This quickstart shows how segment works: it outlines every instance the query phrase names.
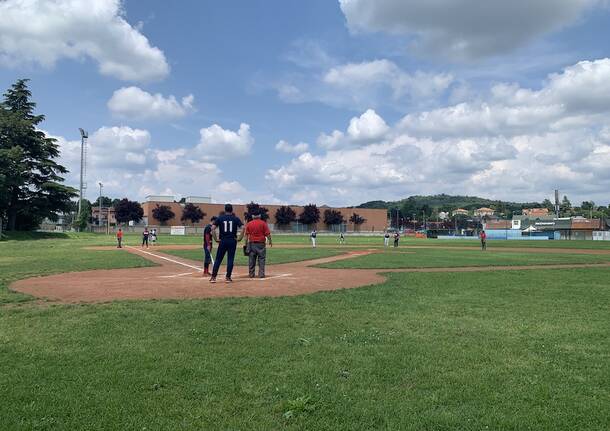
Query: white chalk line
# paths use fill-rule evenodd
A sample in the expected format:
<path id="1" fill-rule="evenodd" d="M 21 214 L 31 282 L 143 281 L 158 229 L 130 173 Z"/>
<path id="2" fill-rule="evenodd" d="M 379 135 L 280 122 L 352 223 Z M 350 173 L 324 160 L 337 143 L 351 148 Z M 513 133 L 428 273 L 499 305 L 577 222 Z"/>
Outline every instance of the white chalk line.
<path id="1" fill-rule="evenodd" d="M 180 265 L 201 271 L 203 268 L 181 262 L 167 257 L 158 255 L 144 250 L 139 249 L 136 247 L 130 246 L 126 246 L 126 247 L 167 261 Z M 292 274 L 278 274 L 280 275 L 271 276 L 263 278 L 254 278 L 248 280 L 255 281 L 264 281 L 272 279 L 292 276 Z M 171 278 L 194 274 L 192 272 L 190 273 L 186 273 L 164 276 L 160 276 L 166 278 Z"/>
<path id="2" fill-rule="evenodd" d="M 172 275 L 158 276 L 158 278 L 175 278 L 190 275 L 194 274 L 194 272 L 188 272 L 186 273 L 176 274 Z"/>
<path id="3" fill-rule="evenodd" d="M 161 259 L 180 265 L 200 271 L 204 270 L 202 269 L 204 268 L 200 267 L 181 262 L 167 257 L 158 255 L 150 252 L 139 249 L 136 247 L 128 246 L 128 248 L 153 256 L 157 258 Z"/>

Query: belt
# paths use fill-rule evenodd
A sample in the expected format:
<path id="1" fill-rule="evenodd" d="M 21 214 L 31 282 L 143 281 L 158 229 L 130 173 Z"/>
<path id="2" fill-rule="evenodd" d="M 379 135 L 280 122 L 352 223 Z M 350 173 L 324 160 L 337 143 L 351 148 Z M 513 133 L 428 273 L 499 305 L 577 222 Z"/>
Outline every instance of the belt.
<path id="1" fill-rule="evenodd" d="M 250 241 L 251 244 L 266 244 L 266 242 L 264 241 Z"/>

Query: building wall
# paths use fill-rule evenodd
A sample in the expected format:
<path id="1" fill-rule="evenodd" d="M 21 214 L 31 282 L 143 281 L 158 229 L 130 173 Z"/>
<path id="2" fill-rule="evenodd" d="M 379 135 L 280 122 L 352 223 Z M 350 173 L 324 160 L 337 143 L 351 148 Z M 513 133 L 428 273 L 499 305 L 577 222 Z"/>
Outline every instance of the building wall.
<path id="1" fill-rule="evenodd" d="M 383 231 L 388 226 L 387 217 L 387 212 L 385 209 L 343 208 L 330 208 L 341 211 L 342 215 L 347 222 L 347 231 L 354 231 L 354 225 L 348 221 L 352 214 L 356 213 L 367 220 L 360 226 L 358 230 L 364 232 L 369 231 Z M 152 212 L 157 204 L 169 206 L 176 216 L 165 224 L 168 226 L 181 226 L 185 225 L 190 226 L 190 222 L 183 222 L 180 220 L 182 213 L 182 207 L 179 203 L 173 202 L 145 202 L 142 204 L 145 219 L 149 225 L 159 225 L 159 222 L 154 219 Z M 224 204 L 217 204 L 201 203 L 196 205 L 206 214 L 203 220 L 193 226 L 201 227 L 210 222 L 211 216 L 217 216 L 224 211 Z M 268 223 L 275 224 L 275 213 L 280 205 L 263 205 L 261 205 L 268 209 L 269 218 Z M 233 205 L 235 214 L 243 220 L 246 209 L 246 205 L 238 205 Z M 328 208 L 318 207 L 320 211 L 321 220 L 318 224 L 318 229 L 325 229 L 326 227 L 323 223 L 323 217 L 324 211 Z M 303 206 L 291 206 L 290 206 L 298 216 L 302 212 Z"/>

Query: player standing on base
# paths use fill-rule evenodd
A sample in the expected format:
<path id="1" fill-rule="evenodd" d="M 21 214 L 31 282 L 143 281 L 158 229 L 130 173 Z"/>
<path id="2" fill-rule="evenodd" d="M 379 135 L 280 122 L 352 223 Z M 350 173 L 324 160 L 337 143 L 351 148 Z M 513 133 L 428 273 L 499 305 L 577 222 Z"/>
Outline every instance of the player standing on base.
<path id="1" fill-rule="evenodd" d="M 212 233 L 213 225 L 212 225 L 217 218 L 215 215 L 211 219 L 211 224 L 207 224 L 204 229 L 203 238 L 204 260 L 204 267 L 203 276 L 210 275 L 209 268 L 210 264 L 212 260 L 213 238 Z"/>
<path id="2" fill-rule="evenodd" d="M 243 224 L 241 220 L 233 214 L 233 206 L 230 204 L 226 204 L 224 214 L 220 215 L 212 224 L 216 227 L 212 231 L 214 240 L 219 243 L 213 268 L 212 275 L 210 279 L 210 283 L 215 283 L 219 268 L 226 253 L 228 257 L 225 282 L 229 283 L 233 282 L 231 276 L 233 271 L 234 261 L 237 244 L 243 237 L 244 233 L 242 228 Z"/>

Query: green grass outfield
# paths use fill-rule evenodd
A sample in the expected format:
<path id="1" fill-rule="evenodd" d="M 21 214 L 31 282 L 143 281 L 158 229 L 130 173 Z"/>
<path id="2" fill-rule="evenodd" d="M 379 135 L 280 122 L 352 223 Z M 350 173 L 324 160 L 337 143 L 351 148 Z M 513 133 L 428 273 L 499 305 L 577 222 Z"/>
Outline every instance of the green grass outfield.
<path id="1" fill-rule="evenodd" d="M 493 248 L 505 247 L 528 248 L 554 248 L 577 249 L 601 249 L 610 250 L 610 241 L 560 240 L 488 240 L 488 247 Z M 479 243 L 477 239 L 461 240 L 416 239 L 411 237 L 403 237 L 400 241 L 400 246 L 415 246 L 464 247 L 478 247 Z M 348 246 L 383 247 L 383 235 L 368 236 L 349 234 L 346 237 Z M 115 244 L 114 235 L 99 235 L 83 233 L 79 234 L 70 233 L 62 235 L 69 239 L 77 237 L 87 241 L 93 245 L 108 245 Z M 200 235 L 178 236 L 165 235 L 159 235 L 158 245 L 181 244 L 202 244 Z M 282 235 L 274 235 L 274 244 L 310 246 L 309 235 Z M 323 246 L 339 246 L 338 235 L 331 235 L 319 234 L 316 243 Z M 124 240 L 127 245 L 140 245 L 141 235 L 126 232 Z M 57 237 L 57 234 L 47 234 L 50 238 Z M 26 235 L 26 238 L 31 238 L 31 235 Z"/>
<path id="2" fill-rule="evenodd" d="M 607 430 L 610 426 L 610 281 L 609 268 L 451 273 L 393 273 L 383 285 L 283 298 L 255 298 L 173 301 L 137 301 L 90 305 L 57 305 L 28 301 L 27 297 L 6 291 L 7 282 L 27 276 L 83 269 L 148 265 L 147 260 L 119 251 L 87 251 L 81 247 L 113 243 L 104 236 L 72 235 L 62 238 L 0 242 L 0 430 L 200 430 L 204 429 L 277 430 Z M 456 259 L 473 251 L 454 250 Z M 391 260 L 400 255 L 390 250 L 384 257 Z"/>
<path id="3" fill-rule="evenodd" d="M 477 266 L 510 266 L 533 265 L 565 264 L 602 263 L 610 262 L 610 253 L 605 255 L 531 252 L 499 251 L 464 250 L 436 249 L 417 249 L 399 250 L 391 249 L 380 253 L 319 265 L 320 267 L 338 269 L 349 268 L 372 269 L 417 268 L 452 267 Z"/>

